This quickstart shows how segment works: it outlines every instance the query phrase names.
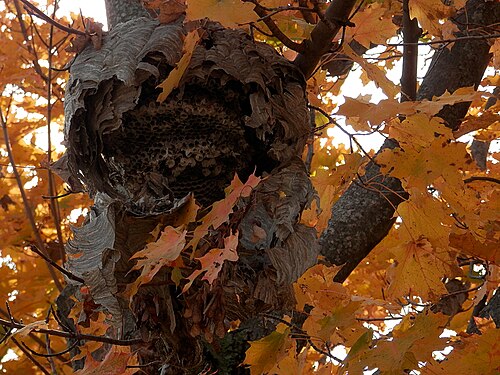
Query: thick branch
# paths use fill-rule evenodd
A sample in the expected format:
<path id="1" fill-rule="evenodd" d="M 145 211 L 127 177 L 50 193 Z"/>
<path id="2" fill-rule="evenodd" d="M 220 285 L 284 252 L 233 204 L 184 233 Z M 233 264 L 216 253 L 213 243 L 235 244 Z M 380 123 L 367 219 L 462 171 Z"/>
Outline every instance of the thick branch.
<path id="1" fill-rule="evenodd" d="M 369 163 L 364 177 L 351 185 L 344 195 L 334 204 L 329 226 L 321 237 L 322 253 L 332 264 L 346 264 L 336 277 L 336 281 L 344 281 L 350 273 L 373 248 L 377 244 L 386 236 L 392 225 L 395 209 L 405 196 L 398 180 L 387 176 L 381 176 L 379 166 Z M 464 86 L 478 86 L 490 59 L 488 40 L 458 40 L 452 48 L 436 51 L 430 68 L 417 95 L 417 99 L 430 99 L 435 95 L 442 95 L 445 90 L 452 91 Z M 500 3 L 477 0 L 472 0 L 467 3 L 467 11 L 457 19 L 462 31 L 467 23 L 473 24 L 476 28 L 480 25 L 488 26 L 500 22 Z M 439 114 L 452 128 L 456 128 L 466 113 L 469 103 L 460 103 L 456 105 L 445 107 Z M 381 149 L 395 147 L 395 141 L 387 140 Z"/>
<path id="2" fill-rule="evenodd" d="M 303 41 L 304 48 L 304 52 L 299 54 L 296 58 L 294 62 L 303 73 L 307 79 L 311 76 L 323 55 L 327 53 L 332 48 L 332 40 L 339 31 L 343 27 L 348 23 L 350 13 L 354 7 L 356 0 L 337 0 L 330 4 L 326 11 L 324 19 L 319 22 L 312 31 L 309 38 Z"/>

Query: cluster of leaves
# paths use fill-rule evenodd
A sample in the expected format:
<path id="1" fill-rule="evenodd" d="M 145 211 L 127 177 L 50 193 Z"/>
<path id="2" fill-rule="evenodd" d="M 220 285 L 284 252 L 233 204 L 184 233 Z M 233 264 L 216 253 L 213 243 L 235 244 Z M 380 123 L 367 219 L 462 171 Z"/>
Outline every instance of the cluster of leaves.
<path id="1" fill-rule="evenodd" d="M 499 152 L 489 152 L 484 171 L 478 168 L 461 136 L 472 133 L 477 140 L 492 141 L 499 136 L 498 105 L 486 106 L 488 95 L 466 87 L 427 101 L 397 102 L 399 87 L 387 78 L 387 72 L 401 56 L 397 47 L 386 42 L 397 35 L 399 27 L 394 16 L 402 13 L 400 2 L 372 1 L 362 4 L 343 36 L 342 54 L 330 54 L 308 83 L 309 101 L 316 109 L 316 122 L 330 128 L 344 120 L 357 135 L 349 136 L 353 140 L 376 131 L 399 142 L 399 147 L 376 154 L 340 144 L 324 130 L 311 145 L 310 173 L 319 198 L 301 219 L 320 233 L 327 227 L 331 208 L 370 159 L 381 165 L 381 172 L 400 179 L 409 197 L 396 208 L 396 223 L 387 237 L 350 276 L 343 285 L 332 282 L 338 268 L 318 265 L 310 269 L 294 284 L 297 311 L 305 313 L 306 319 L 300 326 L 290 318 L 279 319 L 275 333 L 252 343 L 245 360 L 252 373 L 361 373 L 366 368 L 392 373 L 418 369 L 424 373 L 489 373 L 499 366 L 497 333 L 491 320 L 473 317 L 474 307 L 493 294 L 499 280 Z M 49 365 L 55 373 L 72 373 L 64 337 L 35 334 L 40 331 L 57 328 L 50 309 L 63 278 L 33 251 L 38 250 L 54 263 L 64 263 L 63 244 L 69 236 L 70 214 L 83 210 L 89 203 L 85 196 L 73 194 L 54 199 L 66 192 L 61 181 L 53 177 L 47 166 L 58 157 L 59 145 L 50 137 L 62 127 L 65 72 L 50 68 L 63 68 L 72 58 L 64 49 L 68 34 L 49 23 L 39 21 L 21 11 L 21 2 L 13 0 L 0 7 L 0 108 L 4 130 L 0 154 L 0 219 L 4 224 L 0 232 L 2 262 L 0 287 L 8 306 L 0 311 L 1 319 L 12 322 L 21 318 L 26 328 L 18 330 L 13 338 L 5 327 L 8 342 L 0 347 L 0 358 L 11 358 L 1 363 L 3 372 L 44 372 Z M 269 19 L 294 43 L 306 38 L 320 17 L 313 10 L 324 10 L 329 2 L 270 0 L 261 1 L 207 0 L 149 1 L 147 5 L 158 10 L 161 22 L 168 23 L 185 13 L 189 22 L 207 17 L 229 27 L 244 27 L 253 32 L 255 38 L 274 46 L 291 60 L 297 54 L 274 34 Z M 216 203 L 192 228 L 199 210 L 193 198 L 175 223 L 155 233 L 156 240 L 134 255 L 140 275 L 126 290 L 130 298 L 164 266 L 172 268 L 172 280 L 180 285 L 185 249 L 196 249 L 202 238 L 228 221 L 237 201 L 260 182 L 254 175 L 245 185 L 235 178 L 224 200 Z M 444 6 L 440 1 L 410 0 L 410 15 L 417 18 L 426 33 L 423 41 L 452 40 L 457 26 L 447 18 L 464 5 L 462 0 Z M 347 98 L 341 106 L 336 99 L 346 76 L 332 77 L 327 64 L 344 59 L 354 61 L 362 70 L 362 83 L 375 82 L 388 98 L 374 105 L 367 97 Z M 137 361 L 128 347 L 114 346 L 98 363 L 90 354 L 105 348 L 103 342 L 89 340 L 73 360 L 85 358 L 85 368 L 79 373 L 132 373 Z M 184 280 L 184 292 L 198 276 L 212 285 L 225 261 L 236 261 L 238 233 L 229 232 L 218 248 L 210 249 L 197 259 L 201 267 Z M 71 316 L 80 334 L 103 336 L 108 328 L 103 313 L 95 313 L 90 299 L 73 305 Z M 453 133 L 436 114 L 446 105 L 469 101 L 473 103 L 461 128 Z M 179 83 L 199 36 L 194 32 L 186 38 L 184 59 L 162 85 L 165 97 Z M 483 79 L 483 86 L 498 86 L 499 40 L 492 43 L 494 74 Z M 366 59 L 354 51 L 351 40 L 367 49 L 375 45 L 386 46 L 376 59 Z M 449 346 L 454 347 L 446 362 L 439 362 L 433 353 Z M 52 351 L 58 354 L 37 360 L 28 347 L 38 352 Z M 346 359 L 335 357 L 335 347 L 347 351 Z M 445 326 L 457 334 L 448 338 L 441 338 Z M 259 6 L 273 16 L 263 17 L 253 10 Z M 482 335 L 468 333 L 472 321 Z M 381 186 L 368 183 L 365 188 L 377 191 Z M 53 5 L 39 8 L 50 15 Z M 57 22 L 69 24 L 66 18 Z"/>

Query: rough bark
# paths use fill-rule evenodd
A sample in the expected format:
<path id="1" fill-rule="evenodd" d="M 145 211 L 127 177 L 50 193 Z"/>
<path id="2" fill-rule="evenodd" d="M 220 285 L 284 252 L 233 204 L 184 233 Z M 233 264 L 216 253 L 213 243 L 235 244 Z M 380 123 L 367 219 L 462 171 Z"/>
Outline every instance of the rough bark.
<path id="1" fill-rule="evenodd" d="M 140 0 L 104 0 L 106 8 L 106 12 L 108 24 L 108 28 L 111 29 L 121 22 L 126 22 L 132 19 L 142 17 L 148 17 L 149 15 L 147 11 L 142 7 Z"/>
<path id="2" fill-rule="evenodd" d="M 331 262 L 338 265 L 346 264 L 336 277 L 336 281 L 344 281 L 352 271 L 387 234 L 393 223 L 393 215 L 398 204 L 404 199 L 405 195 L 398 180 L 390 177 L 381 175 L 379 167 L 373 163 L 368 163 L 366 177 L 356 181 L 333 206 L 331 219 L 327 228 L 321 238 L 322 254 Z M 458 40 L 450 50 L 443 48 L 436 51 L 433 57 L 430 68 L 417 94 L 417 100 L 428 99 L 442 94 L 447 90 L 451 92 L 460 87 L 469 86 L 478 86 L 490 59 L 488 40 Z M 462 32 L 459 36 L 467 35 L 465 28 L 467 24 L 486 27 L 500 22 L 500 3 L 481 0 L 472 0 L 467 3 L 467 11 L 462 13 L 457 19 L 457 23 Z M 456 129 L 465 115 L 470 103 L 461 103 L 446 107 L 437 115 L 444 119 L 450 128 Z M 395 143 L 389 139 L 383 144 L 382 149 L 395 147 Z"/>
<path id="3" fill-rule="evenodd" d="M 309 78 L 314 71 L 319 62 L 324 55 L 329 52 L 332 47 L 331 41 L 340 30 L 348 25 L 349 16 L 357 0 L 344 0 L 342 1 L 335 1 L 330 4 L 325 13 L 324 20 L 321 20 L 312 31 L 310 37 L 303 42 L 305 51 L 297 56 L 294 62 L 304 74 L 305 78 Z"/>

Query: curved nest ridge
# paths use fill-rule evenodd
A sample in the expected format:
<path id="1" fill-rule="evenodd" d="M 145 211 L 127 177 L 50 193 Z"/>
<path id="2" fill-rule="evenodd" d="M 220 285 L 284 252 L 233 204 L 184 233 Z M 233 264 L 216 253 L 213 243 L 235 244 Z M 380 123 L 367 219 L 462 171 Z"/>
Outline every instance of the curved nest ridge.
<path id="1" fill-rule="evenodd" d="M 74 190 L 85 189 L 92 195 L 102 192 L 119 201 L 132 213 L 142 215 L 166 213 L 188 194 L 193 193 L 200 203 L 207 205 L 222 197 L 235 172 L 244 178 L 255 170 L 259 173 L 268 172 L 278 165 L 300 155 L 310 131 L 307 114 L 304 77 L 296 68 L 267 45 L 255 42 L 244 31 L 224 29 L 218 24 L 208 24 L 177 89 L 172 92 L 164 103 L 156 102 L 159 92 L 157 87 L 167 76 L 181 57 L 185 30 L 181 24 L 160 25 L 155 21 L 140 19 L 121 24 L 105 36 L 102 49 L 98 51 L 89 46 L 75 59 L 67 87 L 65 107 L 66 116 L 65 137 L 68 153 L 54 166 Z"/>

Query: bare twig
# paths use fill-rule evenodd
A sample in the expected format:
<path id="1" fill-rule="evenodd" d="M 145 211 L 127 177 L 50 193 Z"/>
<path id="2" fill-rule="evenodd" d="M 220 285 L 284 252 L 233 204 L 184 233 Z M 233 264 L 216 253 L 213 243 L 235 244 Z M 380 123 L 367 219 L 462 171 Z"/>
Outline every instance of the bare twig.
<path id="1" fill-rule="evenodd" d="M 25 344 L 23 342 L 22 346 L 26 349 L 32 354 L 36 356 L 43 357 L 50 359 L 70 352 L 75 348 L 76 348 L 79 343 L 79 341 L 75 341 L 71 346 L 61 352 L 53 353 L 52 352 L 50 348 L 50 343 L 49 339 L 50 335 L 49 333 L 46 333 L 47 341 L 47 354 L 41 353 L 39 353 L 34 350 L 30 348 Z"/>
<path id="2" fill-rule="evenodd" d="M 52 109 L 51 97 L 52 97 L 52 78 L 53 71 L 48 68 L 47 93 L 47 128 L 47 165 L 50 165 L 52 161 L 52 150 L 51 131 Z M 60 222 L 61 223 L 59 204 L 57 199 L 50 199 L 49 206 L 59 243 L 64 244 Z M 48 49 L 48 63 L 49 67 L 52 66 L 53 52 L 53 45 L 54 27 L 51 23 L 49 38 Z M 48 196 L 55 196 L 55 182 L 52 170 L 48 167 L 47 171 L 48 175 Z M 52 19 L 55 20 L 55 14 L 58 8 L 58 0 L 54 0 L 54 9 L 52 15 Z M 60 259 L 64 264 L 65 258 L 64 248 L 61 247 L 60 254 Z"/>
<path id="3" fill-rule="evenodd" d="M 67 332 L 53 329 L 39 328 L 35 328 L 32 332 L 38 333 L 47 334 L 60 337 L 69 338 L 77 340 L 85 340 L 105 343 L 113 345 L 122 346 L 131 346 L 140 344 L 145 342 L 141 339 L 133 339 L 125 340 L 115 339 L 107 337 L 84 334 L 73 332 Z M 26 327 L 26 325 L 20 323 L 14 322 L 9 321 L 4 319 L 0 319 L 0 325 L 7 327 L 18 329 L 22 329 Z"/>
<path id="4" fill-rule="evenodd" d="M 27 10 L 29 10 L 35 15 L 52 25 L 68 33 L 73 34 L 85 36 L 87 35 L 85 32 L 69 27 L 63 25 L 54 20 L 50 17 L 46 15 L 35 6 L 32 4 L 27 0 L 20 0 L 23 4 Z M 19 0 L 15 0 L 16 2 Z"/>
<path id="5" fill-rule="evenodd" d="M 31 362 L 43 373 L 47 375 L 52 375 L 37 359 L 33 357 L 29 351 L 25 349 L 23 345 L 18 340 L 13 337 L 11 337 L 12 342 L 16 345 Z"/>
<path id="6" fill-rule="evenodd" d="M 342 364 L 343 360 L 333 355 L 328 351 L 322 350 L 323 349 L 317 347 L 312 340 L 310 335 L 307 334 L 307 332 L 293 324 L 283 319 L 269 314 L 263 313 L 262 315 L 270 319 L 275 320 L 279 322 L 284 324 L 300 333 L 307 341 L 312 348 L 319 353 L 324 355 L 338 362 Z"/>
<path id="7" fill-rule="evenodd" d="M 464 179 L 464 183 L 470 183 L 476 181 L 483 181 L 492 182 L 498 184 L 500 184 L 500 180 L 492 177 L 482 176 L 475 176 Z"/>
<path id="8" fill-rule="evenodd" d="M 78 282 L 84 284 L 85 282 L 83 279 L 73 274 L 69 271 L 60 266 L 41 251 L 33 244 L 29 246 L 31 251 L 32 251 L 41 257 L 48 263 L 59 271 L 65 275 L 70 279 Z"/>
<path id="9" fill-rule="evenodd" d="M 398 46 L 427 45 L 440 44 L 451 43 L 459 41 L 470 40 L 495 39 L 500 37 L 499 33 L 494 34 L 480 35 L 475 35 L 459 37 L 447 39 L 437 40 L 427 42 L 397 43 L 389 43 L 385 45 L 389 46 Z"/>
<path id="10" fill-rule="evenodd" d="M 46 334 L 45 337 L 46 348 L 47 352 L 47 356 L 43 356 L 46 357 L 50 365 L 51 369 L 53 375 L 57 375 L 57 369 L 55 365 L 54 360 L 52 353 L 50 335 Z M 50 316 L 52 311 L 52 305 L 48 308 L 48 312 L 46 318 L 46 323 L 49 323 Z M 21 343 L 26 349 L 30 351 L 31 354 L 35 355 L 39 354 L 34 351 L 32 351 L 25 343 Z M 56 5 L 57 4 L 57 0 L 55 0 Z M 59 354 L 54 355 L 58 357 Z"/>

